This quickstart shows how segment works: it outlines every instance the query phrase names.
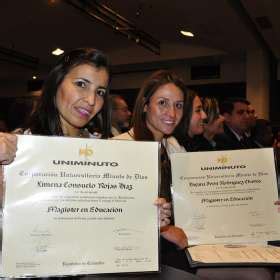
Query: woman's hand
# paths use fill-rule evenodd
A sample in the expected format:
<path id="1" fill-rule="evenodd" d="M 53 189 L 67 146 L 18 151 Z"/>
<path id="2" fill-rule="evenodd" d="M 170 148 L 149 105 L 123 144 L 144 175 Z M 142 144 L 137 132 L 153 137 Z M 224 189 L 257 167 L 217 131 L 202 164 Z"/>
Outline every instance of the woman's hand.
<path id="1" fill-rule="evenodd" d="M 0 132 L 0 205 L 2 204 L 3 190 L 3 168 L 1 165 L 11 163 L 14 159 L 16 155 L 17 145 L 17 136 L 14 134 L 2 133 Z"/>
<path id="2" fill-rule="evenodd" d="M 171 204 L 166 202 L 167 201 L 163 198 L 158 198 L 155 202 L 154 204 L 159 207 L 160 213 L 160 227 L 164 227 L 170 224 L 171 210 Z"/>
<path id="3" fill-rule="evenodd" d="M 7 164 L 11 163 L 14 159 L 16 154 L 17 146 L 17 136 L 13 134 L 3 133 L 0 132 L 0 164 Z"/>
<path id="4" fill-rule="evenodd" d="M 161 229 L 161 236 L 168 240 L 169 241 L 175 244 L 179 249 L 183 249 L 187 247 L 188 245 L 188 240 L 186 235 L 184 231 L 180 228 L 172 225 L 169 225 Z"/>

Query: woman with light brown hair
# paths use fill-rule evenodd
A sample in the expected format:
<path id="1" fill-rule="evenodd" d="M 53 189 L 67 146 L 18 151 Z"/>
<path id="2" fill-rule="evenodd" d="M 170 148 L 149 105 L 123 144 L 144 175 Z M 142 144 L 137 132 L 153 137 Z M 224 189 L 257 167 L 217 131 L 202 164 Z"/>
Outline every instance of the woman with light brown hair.
<path id="1" fill-rule="evenodd" d="M 160 197 L 164 197 L 168 201 L 172 201 L 171 192 L 171 168 L 169 158 L 169 154 L 173 152 L 185 152 L 184 148 L 178 144 L 177 140 L 172 135 L 175 129 L 181 121 L 186 98 L 186 88 L 184 83 L 172 72 L 166 70 L 162 70 L 154 73 L 144 82 L 137 97 L 134 109 L 132 121 L 132 127 L 128 132 L 115 137 L 113 139 L 145 141 L 158 141 L 161 145 L 161 172 Z M 182 269 L 189 270 L 187 258 L 183 249 L 188 245 L 187 236 L 181 228 L 175 227 L 172 219 L 171 224 L 161 229 L 161 257 L 162 263 Z"/>

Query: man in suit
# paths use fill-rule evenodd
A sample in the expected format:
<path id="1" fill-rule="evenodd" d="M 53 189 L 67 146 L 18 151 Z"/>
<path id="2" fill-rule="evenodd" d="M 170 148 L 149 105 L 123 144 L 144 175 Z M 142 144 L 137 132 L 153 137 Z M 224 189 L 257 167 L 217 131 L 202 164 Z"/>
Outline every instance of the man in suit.
<path id="1" fill-rule="evenodd" d="M 230 98 L 221 103 L 220 107 L 220 111 L 223 116 L 225 120 L 224 125 L 224 133 L 217 136 L 215 140 L 217 144 L 217 149 L 221 150 L 238 149 L 246 149 L 257 148 L 257 146 L 250 138 L 245 135 L 248 130 L 250 125 L 250 118 L 248 112 L 248 107 L 250 103 L 245 99 L 241 98 Z"/>

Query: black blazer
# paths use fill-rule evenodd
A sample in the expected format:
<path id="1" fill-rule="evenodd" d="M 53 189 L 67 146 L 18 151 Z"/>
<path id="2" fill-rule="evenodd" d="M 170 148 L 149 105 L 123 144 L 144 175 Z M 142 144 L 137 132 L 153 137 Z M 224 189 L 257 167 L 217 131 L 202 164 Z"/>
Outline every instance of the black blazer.
<path id="1" fill-rule="evenodd" d="M 215 139 L 217 145 L 217 149 L 220 150 L 230 150 L 243 149 L 247 149 L 258 148 L 258 147 L 251 138 L 249 138 L 245 136 L 243 140 L 241 141 L 237 138 L 233 132 L 225 125 L 224 126 L 224 133 L 216 136 Z"/>

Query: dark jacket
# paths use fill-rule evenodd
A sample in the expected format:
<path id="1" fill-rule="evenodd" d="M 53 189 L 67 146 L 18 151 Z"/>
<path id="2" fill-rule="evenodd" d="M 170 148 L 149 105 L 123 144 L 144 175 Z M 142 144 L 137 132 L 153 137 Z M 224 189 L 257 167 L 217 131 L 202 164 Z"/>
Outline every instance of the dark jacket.
<path id="1" fill-rule="evenodd" d="M 230 150 L 243 149 L 247 149 L 258 148 L 258 147 L 251 138 L 249 138 L 244 135 L 243 139 L 239 140 L 233 132 L 225 125 L 224 126 L 224 133 L 216 136 L 215 139 L 217 145 L 217 149 L 220 150 Z"/>

